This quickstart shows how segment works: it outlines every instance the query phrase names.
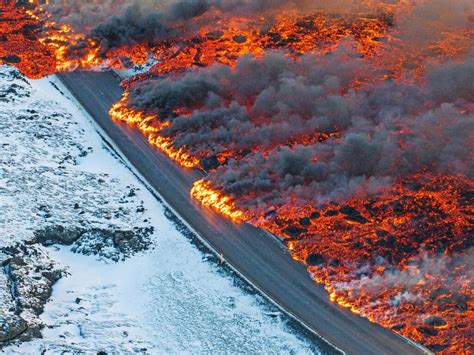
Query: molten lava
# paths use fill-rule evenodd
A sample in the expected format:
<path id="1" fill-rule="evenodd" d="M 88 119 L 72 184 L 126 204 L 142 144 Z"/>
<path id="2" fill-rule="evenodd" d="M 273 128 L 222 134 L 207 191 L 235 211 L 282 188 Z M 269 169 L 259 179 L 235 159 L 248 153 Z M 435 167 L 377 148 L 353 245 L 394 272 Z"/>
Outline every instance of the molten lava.
<path id="1" fill-rule="evenodd" d="M 215 7 L 193 14 L 160 13 L 141 21 L 145 13 L 133 10 L 82 28 L 55 15 L 43 2 L 4 1 L 0 6 L 0 61 L 14 65 L 31 79 L 74 69 L 124 68 L 154 60 L 152 68 L 123 82 L 126 94 L 109 110 L 112 118 L 136 127 L 148 136 L 149 142 L 185 168 L 205 168 L 210 174 L 194 184 L 190 194 L 202 203 L 238 223 L 247 222 L 283 237 L 294 258 L 306 264 L 313 279 L 325 286 L 332 301 L 441 353 L 468 353 L 472 350 L 474 307 L 473 277 L 474 185 L 473 179 L 474 103 L 474 55 L 469 53 L 474 37 L 474 4 L 464 0 L 433 4 L 426 0 L 384 2 L 368 0 L 341 7 L 301 9 L 291 5 L 263 10 L 255 14 Z M 139 26 L 151 22 L 155 38 L 148 35 L 150 29 Z"/>

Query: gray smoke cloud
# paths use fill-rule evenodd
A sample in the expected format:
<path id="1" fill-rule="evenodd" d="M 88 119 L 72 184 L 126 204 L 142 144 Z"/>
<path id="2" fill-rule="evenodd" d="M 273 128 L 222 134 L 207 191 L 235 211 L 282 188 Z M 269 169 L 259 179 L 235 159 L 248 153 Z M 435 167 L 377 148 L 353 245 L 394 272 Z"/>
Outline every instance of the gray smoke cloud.
<path id="1" fill-rule="evenodd" d="M 232 159 L 207 177 L 214 186 L 234 196 L 244 208 L 263 209 L 284 203 L 297 196 L 302 203 L 318 204 L 328 200 L 343 199 L 360 192 L 374 193 L 396 180 L 425 169 L 434 173 L 474 175 L 473 153 L 474 116 L 460 109 L 473 104 L 474 51 L 460 61 L 437 65 L 428 70 L 420 85 L 400 83 L 390 80 L 369 85 L 358 91 L 350 89 L 352 80 L 375 74 L 363 60 L 356 60 L 349 49 L 340 49 L 337 53 L 327 56 L 306 55 L 296 62 L 280 53 L 271 53 L 260 59 L 246 57 L 239 60 L 235 69 L 217 65 L 173 79 L 151 80 L 140 83 L 131 91 L 130 103 L 134 108 L 157 114 L 171 123 L 162 133 L 172 139 L 176 148 L 186 146 L 191 155 L 206 159 L 229 150 L 242 156 L 237 159 Z M 290 144 L 321 133 L 334 134 L 332 138 L 307 144 Z M 190 116 L 174 116 L 172 112 L 178 108 L 185 108 L 191 112 Z"/>
<path id="2" fill-rule="evenodd" d="M 77 32 L 86 32 L 86 36 L 99 42 L 101 52 L 104 56 L 109 50 L 126 46 L 141 44 L 152 46 L 168 40 L 176 39 L 183 36 L 192 34 L 202 23 L 195 19 L 213 9 L 218 10 L 222 13 L 231 15 L 242 14 L 249 16 L 257 15 L 264 11 L 284 6 L 294 6 L 302 9 L 306 7 L 307 0 L 294 0 L 290 1 L 278 0 L 175 0 L 171 1 L 133 0 L 102 1 L 92 0 L 81 1 L 77 0 L 53 0 L 45 6 L 52 18 L 61 24 L 70 24 Z M 80 56 L 85 43 L 80 43 L 70 48 L 70 52 Z"/>
<path id="3" fill-rule="evenodd" d="M 404 15 L 399 18 L 391 18 L 394 14 L 386 12 L 380 5 L 392 6 L 394 1 L 360 2 L 349 0 L 330 1 L 326 0 L 313 1 L 307 0 L 105 0 L 51 0 L 45 6 L 52 18 L 59 24 L 70 24 L 77 32 L 85 33 L 88 38 L 95 39 L 100 45 L 100 51 L 104 56 L 110 50 L 124 46 L 132 46 L 138 43 L 152 46 L 170 40 L 178 40 L 182 37 L 190 36 L 208 20 L 198 17 L 211 10 L 218 10 L 224 16 L 242 15 L 247 16 L 259 16 L 282 7 L 300 11 L 302 15 L 321 10 L 341 14 L 357 14 L 366 13 L 369 17 L 376 14 L 388 16 L 387 21 L 397 26 L 398 38 L 418 46 L 427 46 L 431 41 L 440 39 L 445 32 L 463 28 L 474 25 L 474 7 L 471 0 L 450 0 L 414 1 L 414 8 L 409 15 Z M 80 43 L 70 49 L 70 56 L 80 56 L 84 54 L 81 50 L 86 44 Z M 269 24 L 272 20 L 272 16 L 268 16 Z"/>

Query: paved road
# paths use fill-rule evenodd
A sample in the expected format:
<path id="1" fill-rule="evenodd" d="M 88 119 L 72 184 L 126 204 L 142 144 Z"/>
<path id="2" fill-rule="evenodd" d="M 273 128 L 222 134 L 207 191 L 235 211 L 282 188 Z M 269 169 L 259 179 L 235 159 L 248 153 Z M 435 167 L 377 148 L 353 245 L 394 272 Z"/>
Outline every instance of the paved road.
<path id="1" fill-rule="evenodd" d="M 291 259 L 288 252 L 279 241 L 267 235 L 262 231 L 247 224 L 236 225 L 211 210 L 204 208 L 189 196 L 189 191 L 194 181 L 202 177 L 202 172 L 195 170 L 184 170 L 159 151 L 151 147 L 141 133 L 125 124 L 112 121 L 107 114 L 112 104 L 116 102 L 122 93 L 122 89 L 113 73 L 74 72 L 58 76 L 64 84 L 107 134 L 124 156 L 128 159 L 147 181 L 184 220 L 204 239 L 255 286 L 306 326 L 345 352 L 353 354 L 418 354 L 422 351 L 394 333 L 353 314 L 329 301 L 325 290 L 311 280 L 302 264 Z"/>

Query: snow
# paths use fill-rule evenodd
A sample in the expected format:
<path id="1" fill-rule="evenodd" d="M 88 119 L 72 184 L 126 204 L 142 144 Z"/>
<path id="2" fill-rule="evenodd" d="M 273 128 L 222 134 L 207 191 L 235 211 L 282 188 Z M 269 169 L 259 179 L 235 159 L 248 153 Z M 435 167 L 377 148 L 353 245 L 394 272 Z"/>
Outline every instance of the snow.
<path id="1" fill-rule="evenodd" d="M 252 292 L 226 268 L 201 251 L 183 235 L 165 215 L 165 209 L 118 158 L 104 144 L 87 115 L 69 98 L 66 91 L 55 77 L 34 81 L 24 81 L 12 68 L 0 67 L 0 201 L 0 229 L 2 233 L 0 247 L 31 239 L 35 230 L 56 225 L 118 229 L 153 226 L 152 248 L 119 262 L 113 262 L 106 257 L 79 255 L 64 246 L 42 247 L 57 265 L 67 270 L 68 276 L 58 281 L 39 321 L 44 323 L 43 338 L 5 348 L 5 353 L 59 353 L 96 353 L 101 350 L 110 353 L 313 353 L 318 350 L 290 326 L 288 318 L 261 297 Z M 5 94 L 5 90 L 13 85 L 14 90 Z M 3 296 L 0 282 L 0 303 Z"/>

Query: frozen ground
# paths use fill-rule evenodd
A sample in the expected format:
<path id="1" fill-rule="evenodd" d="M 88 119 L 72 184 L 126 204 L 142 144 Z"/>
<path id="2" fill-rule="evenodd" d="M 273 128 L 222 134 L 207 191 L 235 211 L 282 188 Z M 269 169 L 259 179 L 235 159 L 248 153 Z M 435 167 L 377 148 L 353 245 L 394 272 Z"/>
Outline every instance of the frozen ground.
<path id="1" fill-rule="evenodd" d="M 2 350 L 6 353 L 69 353 L 126 352 L 163 353 L 311 353 L 317 350 L 293 330 L 286 317 L 257 295 L 253 294 L 221 264 L 195 247 L 166 217 L 164 208 L 107 148 L 83 113 L 57 89 L 64 91 L 54 78 L 31 82 L 26 81 L 11 68 L 0 67 L 0 266 L 0 337 L 11 343 Z M 55 241 L 73 246 L 50 246 L 44 231 L 59 237 Z M 8 339 L 5 334 L 20 335 L 14 339 Z"/>

